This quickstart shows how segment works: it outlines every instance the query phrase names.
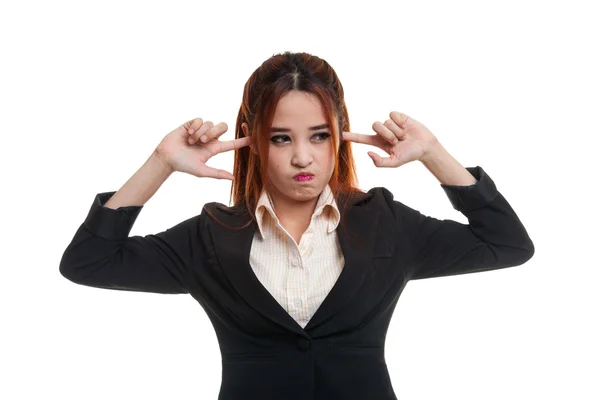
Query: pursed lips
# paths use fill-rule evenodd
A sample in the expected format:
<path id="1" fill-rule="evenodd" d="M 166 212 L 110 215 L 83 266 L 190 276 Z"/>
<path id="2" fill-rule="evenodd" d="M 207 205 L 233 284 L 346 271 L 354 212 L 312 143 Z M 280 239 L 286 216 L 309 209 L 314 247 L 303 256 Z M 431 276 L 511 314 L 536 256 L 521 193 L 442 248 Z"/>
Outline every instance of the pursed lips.
<path id="1" fill-rule="evenodd" d="M 298 180 L 306 180 L 310 179 L 315 176 L 314 175 L 310 173 L 301 173 L 294 176 L 293 179 Z"/>

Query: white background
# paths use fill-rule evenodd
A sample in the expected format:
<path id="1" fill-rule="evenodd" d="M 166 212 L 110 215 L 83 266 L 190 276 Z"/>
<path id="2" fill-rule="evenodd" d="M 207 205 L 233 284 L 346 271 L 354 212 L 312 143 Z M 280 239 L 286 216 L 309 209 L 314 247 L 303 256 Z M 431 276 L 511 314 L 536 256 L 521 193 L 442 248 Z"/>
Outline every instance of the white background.
<path id="1" fill-rule="evenodd" d="M 394 109 L 423 122 L 463 166 L 482 166 L 523 221 L 537 249 L 533 258 L 522 266 L 489 272 L 409 282 L 399 301 L 387 337 L 386 358 L 396 395 L 403 399 L 600 399 L 598 254 L 597 139 L 599 132 L 599 25 L 592 1 L 470 1 L 266 2 L 171 1 L 158 3 L 122 1 L 41 1 L 3 2 L 0 8 L 0 116 L 2 179 L 1 377 L 0 399 L 217 399 L 221 380 L 221 362 L 216 335 L 204 311 L 192 297 L 95 289 L 71 283 L 58 272 L 60 257 L 88 212 L 96 193 L 117 190 L 145 161 L 165 134 L 195 116 L 230 125 L 222 140 L 232 139 L 243 86 L 252 72 L 271 55 L 288 50 L 309 52 L 330 62 L 344 85 L 352 132 L 372 133 L 372 122 L 386 120 Z M 398 200 L 428 215 L 467 223 L 465 216 L 454 210 L 434 176 L 418 161 L 393 169 L 376 169 L 366 152 L 376 148 L 354 144 L 361 189 L 385 185 Z M 140 213 L 130 235 L 157 233 L 199 213 L 206 201 L 229 202 L 230 182 L 176 173 L 162 186 Z M 232 152 L 214 157 L 209 164 L 232 171 Z"/>

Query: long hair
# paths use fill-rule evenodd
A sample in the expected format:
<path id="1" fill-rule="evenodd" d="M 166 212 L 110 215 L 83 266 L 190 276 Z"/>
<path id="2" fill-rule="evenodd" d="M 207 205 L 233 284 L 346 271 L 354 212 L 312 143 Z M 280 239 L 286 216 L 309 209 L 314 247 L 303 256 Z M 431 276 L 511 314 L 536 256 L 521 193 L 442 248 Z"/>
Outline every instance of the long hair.
<path id="1" fill-rule="evenodd" d="M 230 196 L 230 203 L 233 199 L 232 208 L 251 219 L 244 226 L 230 229 L 242 229 L 255 220 L 254 211 L 263 188 L 268 187 L 268 175 L 269 135 L 277 104 L 280 99 L 290 91 L 301 91 L 315 95 L 321 103 L 332 131 L 334 168 L 329 184 L 342 215 L 355 194 L 363 192 L 358 188 L 356 170 L 350 142 L 341 140 L 341 131 L 350 131 L 350 124 L 342 85 L 335 71 L 325 60 L 305 52 L 296 53 L 285 52 L 274 55 L 262 63 L 252 74 L 244 86 L 243 98 L 236 121 L 235 132 L 235 139 L 246 137 L 241 126 L 245 122 L 248 126 L 252 143 L 258 154 L 254 154 L 248 146 L 235 150 L 233 175 L 234 175 Z M 207 209 L 208 214 L 220 223 L 216 217 Z"/>

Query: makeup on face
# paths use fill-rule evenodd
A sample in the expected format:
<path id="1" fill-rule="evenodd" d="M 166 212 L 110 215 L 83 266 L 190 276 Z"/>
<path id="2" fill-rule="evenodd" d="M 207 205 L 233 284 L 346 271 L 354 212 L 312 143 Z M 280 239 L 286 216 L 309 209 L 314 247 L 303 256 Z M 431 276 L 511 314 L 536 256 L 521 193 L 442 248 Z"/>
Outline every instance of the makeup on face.
<path id="1" fill-rule="evenodd" d="M 300 201 L 315 200 L 331 178 L 335 165 L 335 160 L 332 154 L 333 133 L 322 106 L 316 97 L 303 92 L 291 91 L 280 99 L 276 108 L 271 125 L 268 139 L 269 153 L 267 161 L 268 177 L 274 188 L 274 200 L 282 204 L 294 203 Z"/>
<path id="2" fill-rule="evenodd" d="M 306 182 L 311 181 L 314 177 L 314 175 L 313 174 L 305 173 L 302 173 L 295 175 L 293 179 L 299 182 Z"/>

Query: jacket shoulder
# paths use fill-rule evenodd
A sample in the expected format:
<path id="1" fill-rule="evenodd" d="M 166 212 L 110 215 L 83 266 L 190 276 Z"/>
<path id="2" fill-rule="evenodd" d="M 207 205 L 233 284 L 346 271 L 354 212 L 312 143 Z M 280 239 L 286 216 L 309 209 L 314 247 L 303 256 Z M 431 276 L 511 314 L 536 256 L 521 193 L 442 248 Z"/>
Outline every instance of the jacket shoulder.
<path id="1" fill-rule="evenodd" d="M 240 228 L 248 225 L 253 220 L 244 205 L 228 206 L 218 202 L 211 202 L 205 204 L 201 213 L 207 215 L 214 221 L 221 225 L 225 224 L 226 226 L 234 228 Z"/>
<path id="2" fill-rule="evenodd" d="M 367 193 L 369 196 L 363 200 L 363 204 L 368 204 L 375 209 L 380 212 L 383 217 L 388 217 L 390 221 L 401 222 L 406 228 L 406 224 L 417 224 L 419 217 L 423 215 L 417 210 L 394 198 L 394 194 L 388 189 L 384 187 L 375 187 L 370 189 Z"/>

